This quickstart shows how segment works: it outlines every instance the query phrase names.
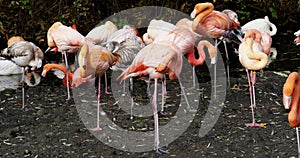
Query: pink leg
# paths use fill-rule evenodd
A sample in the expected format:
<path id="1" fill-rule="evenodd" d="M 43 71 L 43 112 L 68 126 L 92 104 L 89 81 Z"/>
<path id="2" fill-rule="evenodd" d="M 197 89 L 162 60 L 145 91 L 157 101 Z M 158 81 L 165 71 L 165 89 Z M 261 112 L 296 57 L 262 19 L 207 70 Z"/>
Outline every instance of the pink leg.
<path id="1" fill-rule="evenodd" d="M 164 103 L 164 98 L 166 94 L 166 78 L 164 78 L 162 82 L 162 97 L 161 110 L 161 114 L 165 115 L 166 113 L 164 111 L 164 105 L 165 101 Z"/>
<path id="2" fill-rule="evenodd" d="M 105 93 L 107 94 L 111 94 L 111 92 L 108 92 L 107 79 L 107 73 L 105 71 Z"/>
<path id="3" fill-rule="evenodd" d="M 68 97 L 67 95 L 67 100 L 70 100 L 71 98 L 70 94 L 69 79 L 68 73 L 69 69 L 68 65 L 67 56 L 65 51 L 62 52 L 65 62 L 66 68 L 66 73 L 67 87 L 67 93 Z"/>
<path id="4" fill-rule="evenodd" d="M 25 106 L 25 97 L 24 99 L 25 95 L 24 85 L 25 79 L 25 69 L 26 68 L 22 67 L 22 107 L 24 110 Z"/>
<path id="5" fill-rule="evenodd" d="M 300 157 L 300 144 L 299 131 L 298 127 L 296 127 L 297 143 L 298 147 L 298 158 Z"/>
<path id="6" fill-rule="evenodd" d="M 248 78 L 248 79 L 250 88 L 250 96 L 251 102 L 252 118 L 252 123 L 248 123 L 244 125 L 249 126 L 251 127 L 256 126 L 260 127 L 262 125 L 255 122 L 254 109 L 256 106 L 255 95 L 255 91 L 254 86 L 256 82 L 256 72 L 253 72 L 251 71 L 249 76 L 248 70 L 247 69 L 247 73 L 248 77 L 251 76 L 249 77 L 251 78 Z"/>
<path id="7" fill-rule="evenodd" d="M 90 130 L 94 131 L 98 131 L 102 130 L 102 129 L 99 124 L 101 123 L 99 123 L 100 119 L 100 104 L 101 90 L 100 92 L 101 84 L 101 78 L 99 75 L 98 80 L 98 88 L 97 103 L 97 127 L 90 129 Z"/>

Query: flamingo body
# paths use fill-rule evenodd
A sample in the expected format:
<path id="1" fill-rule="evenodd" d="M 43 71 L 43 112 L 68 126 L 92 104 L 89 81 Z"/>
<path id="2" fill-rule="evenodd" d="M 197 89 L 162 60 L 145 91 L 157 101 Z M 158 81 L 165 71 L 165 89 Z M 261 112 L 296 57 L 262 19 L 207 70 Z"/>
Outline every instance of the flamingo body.
<path id="1" fill-rule="evenodd" d="M 251 21 L 247 23 L 241 27 L 243 32 L 247 32 L 247 30 L 252 29 L 257 29 L 257 30 L 266 32 L 270 34 L 270 36 L 272 36 L 276 34 L 277 32 L 277 28 L 274 24 L 270 22 L 268 16 L 265 16 L 263 20 L 263 18 L 256 19 Z"/>

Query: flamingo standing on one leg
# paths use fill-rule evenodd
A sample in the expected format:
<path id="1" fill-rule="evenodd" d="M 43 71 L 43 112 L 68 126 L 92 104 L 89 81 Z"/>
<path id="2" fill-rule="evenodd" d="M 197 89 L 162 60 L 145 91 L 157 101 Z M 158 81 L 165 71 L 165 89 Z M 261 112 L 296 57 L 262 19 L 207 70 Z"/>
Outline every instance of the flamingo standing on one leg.
<path id="1" fill-rule="evenodd" d="M 97 103 L 98 107 L 97 112 L 97 125 L 96 127 L 91 129 L 93 131 L 97 131 L 101 130 L 99 123 L 100 115 L 100 99 L 101 93 L 100 89 L 101 85 L 101 76 L 105 73 L 107 69 L 116 63 L 119 57 L 119 55 L 110 52 L 105 48 L 101 46 L 97 45 L 93 45 L 89 46 L 85 43 L 81 48 L 78 57 L 79 69 L 80 73 L 80 77 L 84 78 L 89 76 L 92 75 L 98 76 L 98 92 Z"/>
<path id="2" fill-rule="evenodd" d="M 121 81 L 121 82 L 130 77 L 141 76 L 145 76 L 151 78 L 149 79 L 154 79 L 154 83 L 155 85 L 152 103 L 153 108 L 155 136 L 155 140 L 154 142 L 155 146 L 155 150 L 160 153 L 167 153 L 167 150 L 159 147 L 159 135 L 157 105 L 156 101 L 157 95 L 157 83 L 158 79 L 164 79 L 166 72 L 169 76 L 170 80 L 176 79 L 179 75 L 181 71 L 182 63 L 182 55 L 175 50 L 174 48 L 167 44 L 163 44 L 158 42 L 153 42 L 142 49 L 137 55 L 130 66 L 118 77 Z"/>
<path id="3" fill-rule="evenodd" d="M 86 43 L 90 44 L 93 42 L 89 40 L 86 40 L 84 36 L 79 33 L 78 31 L 64 25 L 60 22 L 56 22 L 48 29 L 47 36 L 47 40 L 49 48 L 45 51 L 48 52 L 51 48 L 55 48 L 55 52 L 58 51 L 62 52 L 63 58 L 64 58 L 67 71 L 69 70 L 68 66 L 67 55 L 66 53 L 77 53 L 80 47 L 81 46 Z M 67 84 L 67 94 L 68 92 L 67 100 L 71 99 L 70 93 L 69 84 Z M 69 82 L 68 77 L 68 72 L 66 75 L 67 78 L 67 82 Z"/>
<path id="4" fill-rule="evenodd" d="M 261 44 L 256 41 L 252 38 L 247 35 L 245 35 L 245 39 L 244 40 L 239 46 L 238 53 L 239 51 L 239 58 L 240 62 L 246 69 L 248 80 L 249 85 L 250 97 L 252 113 L 252 123 L 246 124 L 246 126 L 262 126 L 262 124 L 259 124 L 255 122 L 254 111 L 255 106 L 256 108 L 255 93 L 254 86 L 256 82 L 256 74 L 255 70 L 260 70 L 266 66 L 268 62 L 268 58 L 266 54 L 265 55 L 264 50 Z M 252 70 L 249 74 L 248 70 Z"/>
<path id="5" fill-rule="evenodd" d="M 25 72 L 30 66 L 32 71 L 33 70 L 42 66 L 42 60 L 44 57 L 44 55 L 41 49 L 34 44 L 34 43 L 26 41 L 19 41 L 6 48 L 2 51 L 1 50 L 0 56 L 4 57 L 9 60 L 13 62 L 17 65 L 21 67 L 22 67 L 22 105 L 23 109 L 25 107 L 24 94 L 24 88 Z"/>
<path id="6" fill-rule="evenodd" d="M 228 30 L 234 26 L 233 20 L 230 19 L 227 14 L 217 11 L 214 10 L 214 7 L 212 3 L 207 2 L 205 3 L 199 3 L 195 5 L 194 9 L 191 14 L 191 17 L 194 18 L 192 26 L 192 28 L 195 32 L 208 37 L 213 38 L 217 40 L 221 37 L 226 34 L 227 30 Z M 214 65 L 213 94 L 214 100 L 218 99 L 217 98 L 216 93 L 216 62 Z M 216 48 L 218 44 L 216 40 L 215 46 Z"/>
<path id="7" fill-rule="evenodd" d="M 288 120 L 292 128 L 296 128 L 297 139 L 298 149 L 298 156 L 300 156 L 300 144 L 299 131 L 298 127 L 300 126 L 300 115 L 299 111 L 300 107 L 299 108 L 300 98 L 300 77 L 298 73 L 296 72 L 292 72 L 288 77 L 283 87 L 283 102 L 285 109 L 290 109 L 290 111 L 288 115 Z"/>

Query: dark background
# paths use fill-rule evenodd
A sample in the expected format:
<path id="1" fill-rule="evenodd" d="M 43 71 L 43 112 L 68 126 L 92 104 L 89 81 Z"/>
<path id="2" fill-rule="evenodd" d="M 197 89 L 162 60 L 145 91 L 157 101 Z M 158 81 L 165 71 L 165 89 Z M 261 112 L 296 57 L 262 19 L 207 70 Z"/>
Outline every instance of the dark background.
<path id="1" fill-rule="evenodd" d="M 15 0 L 17 1 L 0 0 L 0 48 L 2 49 L 6 47 L 6 42 L 9 37 L 16 35 L 22 36 L 27 40 L 46 47 L 46 36 L 48 28 L 55 22 L 59 21 L 68 26 L 76 23 L 78 31 L 85 35 L 102 20 L 120 11 L 136 7 L 147 6 L 158 6 L 167 7 L 190 14 L 193 9 L 195 4 L 207 1 L 191 0 L 179 0 L 175 1 L 167 0 L 118 0 L 105 1 L 93 0 L 77 0 L 73 1 L 57 0 Z M 256 18 L 262 18 L 266 15 L 268 15 L 270 19 L 278 28 L 278 32 L 274 40 L 283 36 L 288 36 L 290 41 L 293 37 L 293 33 L 299 29 L 299 21 L 298 21 L 300 13 L 299 5 L 300 1 L 294 0 L 282 0 L 278 1 L 260 0 L 215 0 L 211 1 L 215 6 L 215 10 L 231 9 L 237 12 L 242 25 Z"/>

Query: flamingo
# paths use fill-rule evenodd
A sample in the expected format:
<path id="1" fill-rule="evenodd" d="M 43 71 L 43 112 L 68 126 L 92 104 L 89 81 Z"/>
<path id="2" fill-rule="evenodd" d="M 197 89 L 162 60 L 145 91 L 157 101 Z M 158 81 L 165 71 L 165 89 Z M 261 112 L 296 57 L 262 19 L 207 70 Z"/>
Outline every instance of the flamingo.
<path id="1" fill-rule="evenodd" d="M 147 30 L 147 34 L 146 32 L 143 36 L 143 40 L 145 43 L 147 45 L 153 42 L 157 36 L 162 35 L 166 35 L 172 30 L 176 27 L 175 25 L 170 23 L 163 20 L 152 19 L 149 24 Z"/>
<path id="2" fill-rule="evenodd" d="M 230 19 L 230 17 L 226 14 L 222 12 L 216 11 L 215 12 L 214 7 L 212 3 L 207 2 L 205 3 L 200 3 L 196 4 L 190 16 L 194 19 L 192 24 L 192 28 L 195 32 L 208 37 L 216 39 L 216 40 L 219 39 L 227 33 L 229 29 L 230 29 L 234 28 L 237 24 L 234 20 Z M 215 62 L 214 67 L 213 92 L 214 100 L 218 99 L 217 98 L 216 93 L 216 64 Z M 215 48 L 218 45 L 217 40 L 215 43 Z"/>
<path id="3" fill-rule="evenodd" d="M 283 87 L 283 102 L 285 109 L 290 109 L 290 111 L 288 115 L 288 120 L 291 127 L 296 129 L 298 149 L 298 155 L 300 155 L 300 144 L 299 131 L 298 127 L 300 126 L 299 104 L 300 92 L 300 77 L 298 73 L 297 72 L 293 72 L 291 73 L 290 73 Z"/>
<path id="4" fill-rule="evenodd" d="M 68 64 L 67 57 L 66 53 L 77 53 L 77 52 L 82 45 L 86 43 L 90 44 L 94 42 L 88 40 L 76 30 L 70 27 L 68 27 L 64 25 L 60 22 L 56 22 L 48 29 L 47 36 L 47 40 L 48 46 L 49 48 L 45 51 L 47 52 L 53 48 L 55 52 L 60 51 L 62 54 L 64 58 L 67 71 L 69 70 Z M 67 94 L 68 92 L 67 100 L 71 99 L 69 87 L 69 83 L 67 85 Z M 68 78 L 68 73 L 66 74 L 67 82 L 69 82 Z"/>
<path id="5" fill-rule="evenodd" d="M 84 78 L 88 77 L 92 75 L 98 76 L 98 88 L 97 105 L 98 109 L 97 110 L 97 126 L 89 130 L 96 131 L 102 130 L 102 129 L 99 124 L 100 110 L 100 99 L 101 93 L 100 89 L 101 81 L 101 76 L 105 73 L 107 69 L 113 65 L 118 61 L 119 56 L 118 54 L 109 52 L 106 48 L 98 45 L 93 45 L 89 46 L 85 43 L 81 48 L 79 52 L 78 58 L 79 68 L 80 77 Z"/>
<path id="6" fill-rule="evenodd" d="M 105 43 L 110 36 L 112 34 L 117 31 L 117 26 L 116 26 L 110 21 L 105 22 L 105 24 L 101 25 L 100 25 L 92 29 L 85 37 L 89 39 L 95 43 L 96 44 L 101 45 Z"/>
<path id="7" fill-rule="evenodd" d="M 24 93 L 24 85 L 25 75 L 25 71 L 31 67 L 31 70 L 35 70 L 36 68 L 40 68 L 42 65 L 42 60 L 44 57 L 42 50 L 33 43 L 32 42 L 24 41 L 20 41 L 15 43 L 1 51 L 0 56 L 1 56 L 11 61 L 22 68 L 22 108 L 25 108 Z"/>
<path id="8" fill-rule="evenodd" d="M 166 73 L 169 75 L 170 80 L 175 80 L 180 75 L 182 64 L 182 55 L 176 52 L 174 48 L 169 45 L 164 43 L 165 44 L 154 42 L 144 47 L 138 54 L 137 54 L 132 63 L 118 78 L 123 82 L 126 78 L 138 76 L 142 76 L 149 77 L 149 79 L 154 79 L 154 87 L 155 85 L 154 92 L 152 102 L 154 119 L 155 139 L 154 143 L 155 145 L 155 150 L 160 153 L 167 153 L 167 150 L 159 147 L 159 138 L 158 123 L 157 102 L 156 104 L 157 96 L 157 83 L 158 79 L 164 79 Z M 153 51 L 157 53 L 149 53 Z"/>
<path id="9" fill-rule="evenodd" d="M 263 18 L 256 19 L 249 22 L 242 26 L 241 28 L 244 33 L 248 31 L 246 30 L 252 29 L 256 29 L 260 31 L 264 31 L 271 35 L 272 36 L 276 35 L 277 31 L 277 29 L 276 25 L 275 25 L 269 21 L 269 20 L 268 16 L 265 16 L 263 20 Z"/>
<path id="10" fill-rule="evenodd" d="M 256 107 L 255 95 L 255 91 L 254 86 L 256 82 L 256 74 L 255 70 L 260 70 L 264 68 L 267 65 L 268 61 L 268 57 L 266 53 L 265 54 L 264 49 L 261 43 L 265 43 L 260 41 L 262 41 L 261 34 L 255 34 L 260 32 L 256 31 L 258 30 L 254 30 L 252 31 L 248 31 L 245 35 L 244 40 L 239 46 L 238 53 L 239 51 L 239 60 L 241 64 L 245 67 L 247 74 L 248 81 L 249 85 L 250 97 L 252 113 L 252 123 L 249 123 L 245 125 L 248 126 L 261 126 L 264 124 L 259 124 L 255 122 L 254 112 L 254 108 Z M 248 69 L 252 71 L 249 73 Z"/>
<path id="11" fill-rule="evenodd" d="M 298 30 L 298 31 L 293 34 L 297 37 L 294 39 L 294 43 L 297 45 L 300 45 L 300 30 Z"/>
<path id="12" fill-rule="evenodd" d="M 19 36 L 12 36 L 12 37 L 8 39 L 7 43 L 8 47 L 9 47 L 15 43 L 21 41 L 25 41 L 23 37 Z"/>
<path id="13" fill-rule="evenodd" d="M 69 83 L 69 87 L 72 88 L 73 82 L 72 84 L 73 79 L 73 75 L 70 70 L 68 71 L 69 81 L 70 82 L 67 82 L 66 73 L 67 71 L 65 66 L 58 64 L 46 64 L 43 66 L 43 70 L 41 75 L 44 77 L 46 77 L 46 74 L 51 70 L 53 70 L 55 75 L 59 78 L 63 80 L 63 84 L 66 88 L 68 83 Z"/>

